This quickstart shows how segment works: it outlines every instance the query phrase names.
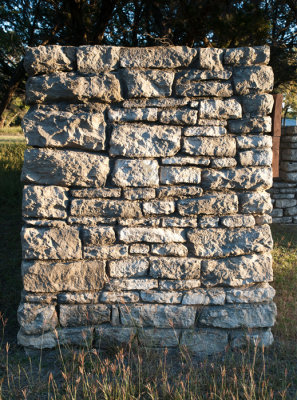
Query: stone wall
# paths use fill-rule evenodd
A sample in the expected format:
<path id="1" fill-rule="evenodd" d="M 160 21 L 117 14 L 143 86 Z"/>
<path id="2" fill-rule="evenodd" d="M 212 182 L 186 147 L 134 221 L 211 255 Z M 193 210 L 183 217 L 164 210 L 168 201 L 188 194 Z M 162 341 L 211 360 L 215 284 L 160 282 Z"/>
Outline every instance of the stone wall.
<path id="1" fill-rule="evenodd" d="M 18 315 L 20 326 L 18 341 L 22 346 L 37 348 L 55 347 L 58 342 L 76 345 L 89 342 L 102 348 L 135 340 L 144 345 L 157 347 L 186 345 L 197 354 L 207 354 L 242 345 L 247 336 L 266 345 L 272 342 L 271 328 L 275 321 L 274 289 L 268 283 L 272 281 L 271 234 L 268 226 L 271 203 L 267 190 L 272 186 L 271 118 L 273 78 L 268 47 L 222 49 L 174 47 L 124 48 L 98 46 L 68 47 L 49 46 L 29 49 L 24 64 L 31 77 L 27 83 L 27 101 L 32 107 L 22 122 L 28 145 L 22 175 L 24 183 L 22 244 L 23 256 L 22 270 L 24 289 Z"/>
<path id="2" fill-rule="evenodd" d="M 269 191 L 271 195 L 273 205 L 272 218 L 273 223 L 293 224 L 297 224 L 297 127 L 294 126 L 290 127 L 282 127 L 282 134 L 280 142 L 280 178 L 274 179 L 273 186 Z"/>

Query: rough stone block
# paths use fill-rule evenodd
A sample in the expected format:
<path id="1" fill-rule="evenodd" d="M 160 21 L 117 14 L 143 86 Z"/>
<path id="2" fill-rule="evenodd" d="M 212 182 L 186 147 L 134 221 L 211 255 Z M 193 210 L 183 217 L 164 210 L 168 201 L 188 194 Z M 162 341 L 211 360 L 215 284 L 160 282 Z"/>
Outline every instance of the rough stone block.
<path id="1" fill-rule="evenodd" d="M 163 245 L 153 244 L 151 248 L 151 254 L 155 255 L 166 256 L 175 256 L 182 257 L 187 256 L 188 252 L 188 250 L 186 246 L 182 244 L 172 243 L 168 243 Z"/>
<path id="2" fill-rule="evenodd" d="M 239 47 L 234 49 L 230 48 L 225 50 L 224 59 L 224 64 L 239 65 L 245 65 L 264 64 L 268 64 L 270 59 L 270 46 L 255 46 L 253 47 Z"/>
<path id="3" fill-rule="evenodd" d="M 111 315 L 111 309 L 109 306 L 101 304 L 86 304 L 72 305 L 68 305 L 60 304 L 60 323 L 62 327 L 67 327 L 85 325 L 98 325 L 110 321 Z"/>
<path id="4" fill-rule="evenodd" d="M 186 241 L 185 237 L 185 233 L 184 229 L 172 228 L 159 228 L 137 227 L 131 228 L 121 228 L 119 231 L 119 240 L 125 242 L 125 243 L 142 242 L 142 241 L 152 243 L 161 243 L 182 242 Z"/>
<path id="5" fill-rule="evenodd" d="M 268 149 L 269 150 L 252 150 L 244 151 L 239 153 L 239 159 L 242 166 L 271 166 L 272 162 L 272 150 Z"/>
<path id="6" fill-rule="evenodd" d="M 133 278 L 140 277 L 146 275 L 149 267 L 149 263 L 147 259 L 143 258 L 132 257 L 121 260 L 111 261 L 109 263 L 109 273 L 111 277 L 118 278 Z"/>
<path id="7" fill-rule="evenodd" d="M 215 158 L 211 160 L 211 167 L 213 168 L 217 168 L 221 169 L 222 168 L 230 168 L 235 167 L 237 166 L 237 162 L 235 158 L 225 157 L 227 158 Z"/>
<path id="8" fill-rule="evenodd" d="M 72 197 L 77 198 L 117 198 L 121 196 L 121 189 L 119 188 L 86 188 L 84 189 L 74 189 L 70 192 Z"/>
<path id="9" fill-rule="evenodd" d="M 40 335 L 27 335 L 22 332 L 22 330 L 20 330 L 17 335 L 17 340 L 18 344 L 25 347 L 25 348 L 34 349 L 50 349 L 55 347 L 57 343 L 56 341 L 56 337 L 54 333 L 50 331 Z"/>
<path id="10" fill-rule="evenodd" d="M 273 88 L 274 78 L 273 71 L 270 66 L 262 65 L 264 66 L 239 67 L 233 69 L 233 80 L 235 93 L 242 95 L 258 93 L 271 92 Z"/>
<path id="11" fill-rule="evenodd" d="M 136 187 L 143 187 L 150 186 L 155 187 L 159 185 L 159 177 L 158 173 L 159 167 L 157 160 L 124 160 L 118 159 L 116 161 L 113 173 L 113 183 L 118 186 L 125 187 L 133 186 Z"/>
<path id="12" fill-rule="evenodd" d="M 202 196 L 197 199 L 186 199 L 178 201 L 178 211 L 181 215 L 185 216 L 189 215 L 208 214 L 221 214 L 236 213 L 238 209 L 238 200 L 236 195 L 230 194 L 217 194 L 215 195 L 208 195 Z"/>
<path id="13" fill-rule="evenodd" d="M 139 300 L 139 296 L 138 292 L 120 292 L 106 291 L 102 291 L 100 295 L 100 302 L 105 303 L 131 303 L 138 302 Z"/>
<path id="14" fill-rule="evenodd" d="M 71 203 L 70 212 L 71 215 L 80 216 L 93 216 L 112 217 L 131 218 L 136 217 L 141 217 L 142 215 L 141 209 L 139 203 L 126 200 L 120 200 L 80 199 L 73 199 Z"/>
<path id="15" fill-rule="evenodd" d="M 232 86 L 230 82 L 206 81 L 200 82 L 187 82 L 181 83 L 176 85 L 176 95 L 182 97 L 206 96 L 223 97 L 229 97 L 233 95 L 233 91 Z"/>
<path id="16" fill-rule="evenodd" d="M 224 51 L 223 49 L 213 48 L 200 48 L 199 51 L 199 64 L 201 68 L 213 70 L 222 70 L 223 68 L 223 64 Z"/>
<path id="17" fill-rule="evenodd" d="M 223 80 L 227 80 L 232 76 L 232 72 L 230 69 L 212 70 L 190 69 L 185 69 L 187 70 L 180 71 L 176 73 L 176 76 L 177 84 L 182 84 L 188 82 L 198 82 L 202 80 L 216 80 L 214 79 Z"/>
<path id="18" fill-rule="evenodd" d="M 219 137 L 225 135 L 227 132 L 226 128 L 222 126 L 196 126 L 194 127 L 189 127 L 184 129 L 183 134 L 186 136 L 202 136 Z M 204 159 L 200 160 L 203 161 Z"/>
<path id="19" fill-rule="evenodd" d="M 124 189 L 123 191 L 123 195 L 125 199 L 134 200 L 148 200 L 153 199 L 156 197 L 156 193 L 155 189 L 151 188 L 131 188 L 127 189 Z"/>
<path id="20" fill-rule="evenodd" d="M 200 276 L 200 270 L 201 260 L 199 259 L 187 257 L 183 258 L 167 257 L 150 257 L 150 269 L 149 273 L 152 277 L 156 278 L 177 279 L 198 279 Z"/>
<path id="21" fill-rule="evenodd" d="M 219 221 L 219 217 L 212 217 L 206 216 L 202 216 L 198 218 L 198 227 L 205 229 L 206 228 L 214 228 L 218 227 Z"/>
<path id="22" fill-rule="evenodd" d="M 77 52 L 77 70 L 82 73 L 97 73 L 105 71 L 112 70 L 118 67 L 120 55 L 120 47 L 112 46 L 105 46 L 94 45 L 90 46 L 82 46 L 78 47 Z"/>
<path id="23" fill-rule="evenodd" d="M 243 111 L 245 114 L 256 115 L 264 115 L 271 114 L 273 108 L 274 102 L 273 95 L 267 94 L 259 94 L 254 95 L 248 95 L 240 97 L 240 101 L 241 101 Z"/>
<path id="24" fill-rule="evenodd" d="M 160 290 L 166 290 L 170 291 L 179 290 L 188 290 L 197 288 L 201 286 L 201 281 L 196 279 L 181 280 L 179 279 L 177 280 L 159 280 L 159 286 Z"/>
<path id="25" fill-rule="evenodd" d="M 84 247 L 84 257 L 87 259 L 99 259 L 97 260 L 119 259 L 123 258 L 128 257 L 128 246 L 126 245 L 114 244 L 110 246 L 103 245 L 105 246 L 98 246 Z"/>
<path id="26" fill-rule="evenodd" d="M 25 151 L 24 160 L 24 164 L 22 172 L 22 181 L 48 185 L 73 186 L 104 186 L 109 170 L 109 161 L 108 157 L 102 155 L 65 150 L 41 149 L 32 148 Z"/>
<path id="27" fill-rule="evenodd" d="M 297 157 L 297 149 L 286 149 L 281 152 L 282 157 L 282 160 L 291 161 L 296 161 Z"/>
<path id="28" fill-rule="evenodd" d="M 198 329 L 184 330 L 181 337 L 180 346 L 186 346 L 189 351 L 195 354 L 200 355 L 210 355 L 215 353 L 224 352 L 228 345 L 228 332 L 217 329 L 210 329 L 200 328 Z"/>
<path id="29" fill-rule="evenodd" d="M 157 279 L 145 278 L 140 278 L 132 279 L 134 278 L 130 279 L 111 279 L 108 284 L 107 283 L 106 289 L 115 291 L 130 290 L 146 290 L 157 289 L 158 287 L 158 281 Z"/>
<path id="30" fill-rule="evenodd" d="M 205 157 L 198 157 L 180 156 L 176 156 L 178 157 L 173 157 L 163 158 L 162 160 L 162 164 L 167 165 L 189 165 L 187 164 L 194 165 L 201 165 L 206 166 L 210 164 L 210 159 Z"/>
<path id="31" fill-rule="evenodd" d="M 251 227 L 255 225 L 255 218 L 252 216 L 240 215 L 236 215 L 234 216 L 230 216 L 222 217 L 220 220 L 221 224 L 225 227 L 230 228 L 247 227 Z"/>
<path id="32" fill-rule="evenodd" d="M 254 217 L 255 219 L 256 224 L 258 225 L 271 224 L 272 222 L 272 216 L 270 215 L 259 215 Z"/>
<path id="33" fill-rule="evenodd" d="M 159 329 L 157 330 L 153 328 L 146 328 L 139 331 L 138 339 L 140 344 L 146 347 L 167 348 L 177 347 L 179 344 L 179 338 L 180 332 L 171 328 L 167 329 Z"/>
<path id="34" fill-rule="evenodd" d="M 128 109 L 114 109 L 116 110 L 110 109 L 108 112 L 108 120 L 112 122 L 127 122 L 144 121 L 148 121 L 153 122 L 158 120 L 158 109 L 156 108 L 132 108 Z"/>
<path id="35" fill-rule="evenodd" d="M 143 211 L 144 215 L 156 215 L 171 214 L 173 213 L 175 209 L 175 205 L 174 201 L 162 201 L 154 200 L 156 201 L 144 202 L 143 205 Z"/>
<path id="36" fill-rule="evenodd" d="M 271 329 L 257 329 L 255 330 L 243 331 L 239 331 L 235 330 L 231 332 L 230 340 L 230 344 L 232 348 L 241 348 L 241 347 L 253 345 L 261 348 L 262 346 L 266 347 L 271 345 L 274 341 Z"/>
<path id="37" fill-rule="evenodd" d="M 157 194 L 159 198 L 169 197 L 178 198 L 178 199 L 186 197 L 194 197 L 192 196 L 198 197 L 202 195 L 203 191 L 201 187 L 195 186 L 174 186 L 170 187 L 161 187 L 157 189 Z"/>
<path id="38" fill-rule="evenodd" d="M 238 288 L 230 289 L 226 291 L 226 303 L 259 303 L 263 302 L 272 301 L 275 295 L 275 289 L 267 283 L 263 283 L 265 284 L 260 284 L 254 285 L 250 287 L 244 288 Z"/>
<path id="39" fill-rule="evenodd" d="M 203 156 L 232 157 L 236 154 L 236 142 L 234 138 L 225 136 L 227 137 L 211 137 L 207 138 L 203 137 L 199 138 L 189 137 L 185 138 L 184 137 L 182 151 L 188 154 Z"/>
<path id="40" fill-rule="evenodd" d="M 270 213 L 272 210 L 272 206 L 271 199 L 269 193 L 264 192 L 261 192 L 257 193 L 244 193 L 239 195 L 239 199 L 240 209 L 242 213 L 247 214 L 253 213 L 257 214 L 261 214 Z"/>
<path id="41" fill-rule="evenodd" d="M 237 145 L 239 149 L 250 149 L 267 148 L 271 148 L 272 146 L 272 137 L 267 135 L 263 136 L 237 136 L 236 139 Z"/>
<path id="42" fill-rule="evenodd" d="M 160 224 L 164 227 L 196 227 L 197 225 L 197 220 L 195 217 L 190 218 L 170 217 L 164 217 L 166 218 L 162 218 L 162 223 Z"/>
<path id="43" fill-rule="evenodd" d="M 102 245 L 111 244 L 115 242 L 115 233 L 113 228 L 112 227 L 104 226 L 100 226 L 102 227 L 98 227 L 84 228 L 82 231 L 82 239 L 84 246 L 97 245 Z"/>
<path id="44" fill-rule="evenodd" d="M 225 302 L 226 295 L 224 289 L 222 288 L 213 288 L 209 289 L 199 288 L 185 293 L 181 304 L 188 305 L 223 305 Z"/>
<path id="45" fill-rule="evenodd" d="M 160 157 L 173 156 L 178 152 L 180 148 L 181 128 L 178 127 L 154 125 L 123 124 L 125 125 L 117 125 L 113 126 L 113 129 L 110 142 L 110 155 L 114 156 L 139 157 Z"/>
<path id="46" fill-rule="evenodd" d="M 255 118 L 246 118 L 234 120 L 229 120 L 228 123 L 228 127 L 231 133 L 254 133 L 271 132 L 272 126 L 272 122 L 271 117 L 259 117 Z"/>
<path id="47" fill-rule="evenodd" d="M 133 341 L 136 334 L 136 329 L 132 328 L 121 327 L 111 326 L 105 326 L 104 325 L 95 328 L 95 347 L 102 349 L 108 349 L 113 348 L 118 346 L 121 347 L 124 345 L 127 345 Z"/>
<path id="48" fill-rule="evenodd" d="M 196 124 L 198 112 L 195 110 L 188 109 L 176 110 L 169 109 L 161 112 L 160 115 L 159 119 L 161 123 L 167 124 L 188 125 L 194 125 Z"/>
<path id="49" fill-rule="evenodd" d="M 58 317 L 54 305 L 45 305 L 25 303 L 21 303 L 18 309 L 17 315 L 19 324 L 20 324 L 23 333 L 30 335 L 41 334 L 50 330 L 54 330 L 58 323 Z"/>
<path id="50" fill-rule="evenodd" d="M 139 293 L 141 298 L 142 302 L 157 303 L 178 304 L 181 303 L 182 295 L 184 295 L 180 292 L 167 292 L 147 291 L 143 291 Z"/>
<path id="51" fill-rule="evenodd" d="M 160 180 L 161 184 L 170 184 L 168 185 L 186 183 L 199 184 L 201 180 L 201 169 L 194 167 L 183 167 L 174 166 L 170 167 L 160 167 Z"/>
<path id="52" fill-rule="evenodd" d="M 284 161 L 280 163 L 280 168 L 285 171 L 292 172 L 297 172 L 297 162 Z"/>
<path id="53" fill-rule="evenodd" d="M 150 246 L 145 244 L 135 244 L 130 246 L 129 250 L 131 254 L 145 254 L 149 253 L 150 249 Z"/>
<path id="54" fill-rule="evenodd" d="M 242 111 L 241 104 L 237 100 L 233 99 L 228 99 L 226 100 L 202 100 L 200 103 L 199 114 L 199 118 L 214 119 L 221 119 L 238 118 L 242 118 Z"/>

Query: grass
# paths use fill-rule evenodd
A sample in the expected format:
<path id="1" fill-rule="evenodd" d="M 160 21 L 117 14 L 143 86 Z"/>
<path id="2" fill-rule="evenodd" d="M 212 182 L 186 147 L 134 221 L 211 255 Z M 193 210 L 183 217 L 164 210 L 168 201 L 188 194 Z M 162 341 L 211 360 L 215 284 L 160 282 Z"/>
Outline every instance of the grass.
<path id="1" fill-rule="evenodd" d="M 274 254 L 274 267 L 275 279 L 273 284 L 277 292 L 275 300 L 278 307 L 277 323 L 274 329 L 275 343 L 267 350 L 251 347 L 238 351 L 227 351 L 223 358 L 213 357 L 201 360 L 191 355 L 183 348 L 174 354 L 146 349 L 133 345 L 124 349 L 111 349 L 108 353 L 87 347 L 83 349 L 60 349 L 28 357 L 21 348 L 17 346 L 15 338 L 17 331 L 16 311 L 20 298 L 21 287 L 20 264 L 21 256 L 19 234 L 21 226 L 21 193 L 22 187 L 19 179 L 25 145 L 21 144 L 0 145 L 0 250 L 0 307 L 3 332 L 0 336 L 0 400 L 13 399 L 108 399 L 112 400 L 123 399 L 171 399 L 178 400 L 189 399 L 240 400 L 297 399 L 297 240 L 297 227 L 279 226 L 271 226 L 275 243 Z"/>
<path id="2" fill-rule="evenodd" d="M 20 126 L 12 126 L 14 127 L 10 127 L 0 128 L 0 144 L 4 144 L 21 143 L 25 143 L 25 138 L 23 134 L 22 130 Z"/>

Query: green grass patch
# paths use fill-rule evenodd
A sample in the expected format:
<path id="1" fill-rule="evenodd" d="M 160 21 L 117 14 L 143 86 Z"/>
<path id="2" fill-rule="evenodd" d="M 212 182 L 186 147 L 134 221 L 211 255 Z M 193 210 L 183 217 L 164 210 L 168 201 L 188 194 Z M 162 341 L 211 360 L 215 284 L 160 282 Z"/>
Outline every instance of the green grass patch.
<path id="1" fill-rule="evenodd" d="M 0 137 L 3 136 L 12 136 L 23 135 L 23 134 L 21 126 L 11 126 L 13 127 L 8 127 L 0 128 Z"/>

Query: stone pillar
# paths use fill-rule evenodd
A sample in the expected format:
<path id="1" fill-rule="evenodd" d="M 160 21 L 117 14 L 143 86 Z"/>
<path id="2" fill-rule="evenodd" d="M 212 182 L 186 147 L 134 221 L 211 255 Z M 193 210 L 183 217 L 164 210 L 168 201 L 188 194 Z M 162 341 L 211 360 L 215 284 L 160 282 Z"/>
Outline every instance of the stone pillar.
<path id="1" fill-rule="evenodd" d="M 265 191 L 272 186 L 271 122 L 273 77 L 268 47 L 221 49 L 176 47 L 126 48 L 98 46 L 66 47 L 49 46 L 29 49 L 25 58 L 25 67 L 31 76 L 27 83 L 27 102 L 32 106 L 22 123 L 29 147 L 26 151 L 22 178 L 24 182 L 22 243 L 23 253 L 22 269 L 24 289 L 18 314 L 20 327 L 18 344 L 33 348 L 53 348 L 58 342 L 76 345 L 88 343 L 102 348 L 135 340 L 146 346 L 176 348 L 183 344 L 196 354 L 209 354 L 223 351 L 227 346 L 236 347 L 243 345 L 247 337 L 266 346 L 273 341 L 270 329 L 275 321 L 274 289 L 268 283 L 272 281 L 271 235 L 269 226 L 271 207 L 270 195 Z"/>

